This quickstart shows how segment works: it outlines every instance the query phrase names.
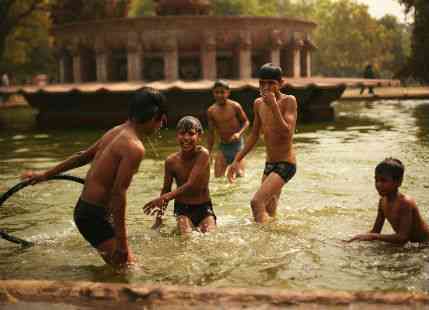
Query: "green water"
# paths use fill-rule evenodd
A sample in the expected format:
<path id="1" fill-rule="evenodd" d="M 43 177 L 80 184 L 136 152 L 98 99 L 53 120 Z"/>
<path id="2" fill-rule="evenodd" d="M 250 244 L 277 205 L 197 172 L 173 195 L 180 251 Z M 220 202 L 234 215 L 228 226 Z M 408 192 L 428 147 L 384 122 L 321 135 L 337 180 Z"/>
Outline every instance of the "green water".
<path id="1" fill-rule="evenodd" d="M 268 287 L 305 290 L 324 289 L 400 291 L 429 291 L 429 248 L 412 244 L 401 247 L 380 243 L 363 243 L 343 244 L 341 239 L 369 230 L 375 217 L 378 198 L 373 185 L 373 171 L 376 164 L 387 156 L 399 157 L 407 167 L 402 191 L 415 197 L 423 216 L 429 220 L 429 160 L 429 101 L 386 101 L 370 103 L 343 103 L 336 106 L 337 119 L 335 123 L 299 125 L 295 138 L 298 162 L 298 173 L 283 190 L 277 222 L 266 226 L 255 225 L 252 220 L 249 205 L 252 195 L 258 187 L 264 164 L 264 149 L 262 143 L 247 157 L 247 175 L 232 186 L 223 179 L 211 179 L 210 189 L 218 221 L 218 231 L 204 235 L 195 232 L 189 240 L 183 240 L 173 233 L 175 222 L 170 205 L 165 227 L 159 234 L 149 230 L 153 219 L 144 215 L 141 208 L 148 200 L 157 196 L 162 185 L 163 159 L 177 149 L 173 131 L 161 131 L 161 137 L 152 138 L 155 151 L 148 145 L 148 154 L 134 180 L 129 193 L 128 225 L 132 248 L 141 268 L 119 276 L 104 265 L 94 250 L 81 238 L 72 221 L 72 212 L 82 185 L 61 181 L 54 181 L 27 188 L 9 199 L 0 210 L 0 227 L 36 243 L 33 248 L 23 249 L 0 239 L 0 278 L 101 281 L 112 282 L 151 282 L 219 287 Z M 40 131 L 26 125 L 33 117 L 29 109 L 1 111 L 0 120 L 8 125 L 0 131 L 0 192 L 4 192 L 19 181 L 18 176 L 24 169 L 44 169 L 62 160 L 69 154 L 89 145 L 101 134 L 102 130 Z M 87 167 L 70 172 L 84 178 Z M 386 223 L 383 232 L 391 232 L 390 226 Z"/>

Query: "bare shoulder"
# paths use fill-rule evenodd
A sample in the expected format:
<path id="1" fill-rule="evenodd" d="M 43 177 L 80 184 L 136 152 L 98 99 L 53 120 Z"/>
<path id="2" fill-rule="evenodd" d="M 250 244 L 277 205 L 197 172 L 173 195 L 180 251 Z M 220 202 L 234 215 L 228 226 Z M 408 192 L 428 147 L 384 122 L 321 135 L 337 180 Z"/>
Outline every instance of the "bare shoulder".
<path id="1" fill-rule="evenodd" d="M 399 204 L 401 208 L 413 208 L 411 209 L 417 208 L 416 202 L 414 198 L 408 195 L 402 194 L 399 197 Z"/>
<path id="2" fill-rule="evenodd" d="M 165 163 L 166 165 L 170 165 L 173 164 L 179 160 L 179 154 L 180 153 L 176 152 L 171 154 L 166 158 Z"/>
<path id="3" fill-rule="evenodd" d="M 281 99 L 281 102 L 285 104 L 288 107 L 296 109 L 297 105 L 297 101 L 295 97 L 296 96 L 290 95 L 283 95 Z"/>
<path id="4" fill-rule="evenodd" d="M 235 108 L 241 108 L 241 104 L 239 102 L 229 99 L 228 100 L 228 104 L 229 104 Z"/>
<path id="5" fill-rule="evenodd" d="M 216 103 L 211 104 L 208 108 L 207 111 L 209 114 L 210 114 L 214 112 L 215 112 L 216 108 Z"/>
<path id="6" fill-rule="evenodd" d="M 201 145 L 197 147 L 198 156 L 200 157 L 200 156 L 208 159 L 210 155 L 208 150 L 203 146 L 202 147 Z"/>

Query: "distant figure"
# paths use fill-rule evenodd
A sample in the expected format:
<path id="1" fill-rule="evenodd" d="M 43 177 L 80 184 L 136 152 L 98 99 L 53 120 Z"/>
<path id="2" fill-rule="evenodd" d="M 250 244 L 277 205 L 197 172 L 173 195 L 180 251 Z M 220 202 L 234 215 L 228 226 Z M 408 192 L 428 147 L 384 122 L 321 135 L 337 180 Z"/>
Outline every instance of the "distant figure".
<path id="1" fill-rule="evenodd" d="M 225 81 L 219 80 L 214 83 L 212 90 L 215 101 L 208 109 L 207 115 L 208 119 L 208 150 L 211 155 L 215 139 L 215 130 L 220 138 L 219 151 L 215 158 L 215 167 L 214 169 L 215 177 L 223 177 L 227 168 L 234 160 L 235 156 L 243 147 L 243 134 L 249 126 L 249 121 L 242 107 L 239 103 L 229 99 L 230 91 L 229 85 Z M 244 164 L 242 160 L 240 169 L 238 173 L 241 176 L 244 172 Z"/>
<path id="2" fill-rule="evenodd" d="M 368 79 L 374 79 L 376 78 L 375 75 L 373 68 L 374 67 L 370 64 L 368 64 L 365 68 L 364 72 L 363 73 L 363 78 Z M 368 93 L 372 95 L 374 95 L 375 94 L 373 88 L 374 90 L 374 86 L 373 85 L 369 85 L 368 88 Z M 360 92 L 360 94 L 363 94 L 366 87 L 364 84 L 362 84 Z"/>
<path id="3" fill-rule="evenodd" d="M 210 176 L 209 151 L 199 144 L 203 130 L 201 123 L 197 118 L 190 116 L 185 116 L 177 123 L 176 135 L 177 141 L 180 146 L 180 151 L 174 153 L 167 158 L 165 162 L 165 167 L 164 182 L 160 197 L 153 200 L 146 204 L 143 208 L 146 214 L 156 214 L 156 219 L 152 229 L 157 229 L 161 226 L 163 214 L 170 200 L 174 200 L 174 214 L 177 219 L 178 229 L 181 235 L 187 235 L 192 232 L 192 228 L 197 228 L 203 233 L 211 231 L 216 228 L 216 217 L 213 209 L 209 191 L 209 180 Z M 173 180 L 176 184 L 176 188 L 172 190 Z"/>
<path id="4" fill-rule="evenodd" d="M 250 151 L 256 144 L 262 131 L 266 148 L 266 163 L 262 178 L 262 182 L 258 190 L 254 195 L 251 201 L 251 206 L 254 218 L 257 223 L 264 223 L 268 221 L 269 217 L 274 218 L 276 214 L 278 202 L 283 186 L 296 174 L 296 158 L 293 146 L 293 136 L 295 131 L 297 116 L 297 102 L 294 96 L 283 94 L 281 88 L 284 82 L 282 69 L 278 66 L 269 63 L 262 66 L 259 71 L 259 86 L 261 96 L 255 100 L 253 105 L 254 111 L 254 118 L 253 127 L 251 133 L 247 139 L 244 148 L 236 156 L 227 174 L 230 182 L 232 182 L 239 171 L 240 167 L 240 162 Z"/>
<path id="5" fill-rule="evenodd" d="M 4 73 L 1 78 L 2 86 L 9 87 L 10 85 L 10 81 L 7 73 Z"/>
<path id="6" fill-rule="evenodd" d="M 130 104 L 128 120 L 122 124 L 110 130 L 91 146 L 87 149 L 77 153 L 47 171 L 37 173 L 30 171 L 23 174 L 23 178 L 28 179 L 35 183 L 43 181 L 50 177 L 81 166 L 92 163 L 87 173 L 84 188 L 74 210 L 74 221 L 81 234 L 99 253 L 105 262 L 115 267 L 124 267 L 133 262 L 133 256 L 128 244 L 128 236 L 126 224 L 127 192 L 134 174 L 138 172 L 139 166 L 145 154 L 145 149 L 143 143 L 143 138 L 159 130 L 165 117 L 165 112 L 163 105 L 165 98 L 156 90 L 144 90 L 138 92 Z"/>
<path id="7" fill-rule="evenodd" d="M 359 241 L 372 241 L 376 240 L 398 244 L 404 244 L 409 241 L 412 242 L 424 242 L 429 240 L 429 228 L 420 213 L 413 198 L 399 192 L 399 188 L 402 183 L 404 172 L 404 166 L 398 159 L 392 158 L 387 158 L 376 166 L 375 171 L 375 187 L 381 197 L 378 204 L 378 212 L 372 230 L 368 233 L 356 235 L 346 242 Z M 380 234 L 386 218 L 390 223 L 395 233 L 391 234 Z"/>

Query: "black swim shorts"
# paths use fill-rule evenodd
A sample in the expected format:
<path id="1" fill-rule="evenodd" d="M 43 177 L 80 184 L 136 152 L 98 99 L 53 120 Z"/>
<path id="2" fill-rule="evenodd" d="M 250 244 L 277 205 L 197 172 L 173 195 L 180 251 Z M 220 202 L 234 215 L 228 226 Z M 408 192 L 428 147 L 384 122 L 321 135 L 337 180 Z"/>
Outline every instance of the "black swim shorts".
<path id="1" fill-rule="evenodd" d="M 113 226 L 109 220 L 107 212 L 105 208 L 101 206 L 94 205 L 79 199 L 74 210 L 74 220 L 77 227 L 79 231 L 86 240 L 96 249 L 102 242 L 111 239 L 115 237 Z"/>
<path id="2" fill-rule="evenodd" d="M 267 162 L 265 166 L 264 173 L 264 175 L 268 176 L 271 172 L 274 172 L 280 176 L 284 181 L 286 183 L 295 175 L 297 168 L 296 169 L 296 164 L 294 164 L 287 162 L 283 161 L 281 162 Z"/>
<path id="3" fill-rule="evenodd" d="M 216 222 L 216 216 L 213 209 L 211 201 L 206 202 L 201 204 L 185 204 L 175 201 L 174 206 L 174 214 L 176 217 L 181 216 L 185 216 L 189 218 L 194 226 L 197 227 L 205 218 L 209 216 L 213 216 Z"/>

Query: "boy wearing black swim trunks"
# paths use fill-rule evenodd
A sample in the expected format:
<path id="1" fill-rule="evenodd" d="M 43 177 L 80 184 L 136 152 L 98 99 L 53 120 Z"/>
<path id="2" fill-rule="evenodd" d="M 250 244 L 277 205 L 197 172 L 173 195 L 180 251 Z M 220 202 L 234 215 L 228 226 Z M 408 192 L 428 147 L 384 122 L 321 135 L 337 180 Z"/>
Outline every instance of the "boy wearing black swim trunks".
<path id="1" fill-rule="evenodd" d="M 197 144 L 200 140 L 203 130 L 201 123 L 197 118 L 190 116 L 185 116 L 178 122 L 176 135 L 177 141 L 180 146 L 180 151 L 173 154 L 168 157 L 165 162 L 165 167 L 164 182 L 160 197 L 153 200 L 146 204 L 143 208 L 146 214 L 156 214 L 156 221 L 152 229 L 158 228 L 162 222 L 161 218 L 169 201 L 174 199 L 174 213 L 177 219 L 178 229 L 181 234 L 188 234 L 192 231 L 193 227 L 197 228 L 202 232 L 208 232 L 214 230 L 216 226 L 216 217 L 213 210 L 208 186 L 210 175 L 209 154 L 208 150 Z M 173 180 L 177 184 L 176 189 L 172 190 Z"/>
<path id="2" fill-rule="evenodd" d="M 106 133 L 89 148 L 73 155 L 59 164 L 44 172 L 26 172 L 23 177 L 35 183 L 43 181 L 51 176 L 92 163 L 87 173 L 83 190 L 74 210 L 74 219 L 77 227 L 84 238 L 97 250 L 105 262 L 115 267 L 125 267 L 134 260 L 128 244 L 128 237 L 126 223 L 127 191 L 134 174 L 138 172 L 139 165 L 145 154 L 143 138 L 159 130 L 165 115 L 164 105 L 165 97 L 155 90 L 147 89 L 136 94 L 130 105 L 128 120 L 122 124 L 113 128 Z"/>
<path id="3" fill-rule="evenodd" d="M 259 71 L 259 86 L 261 96 L 254 101 L 254 118 L 253 127 L 251 133 L 246 141 L 244 148 L 236 155 L 235 159 L 228 172 L 228 178 L 232 183 L 239 168 L 240 161 L 248 154 L 258 141 L 261 131 L 263 135 L 266 149 L 266 162 L 261 185 L 251 200 L 251 207 L 254 218 L 257 223 L 264 223 L 268 221 L 270 217 L 274 218 L 276 214 L 278 202 L 282 188 L 296 173 L 296 158 L 293 146 L 293 135 L 295 131 L 297 116 L 297 102 L 294 96 L 284 94 L 280 91 L 283 84 L 283 77 L 282 69 L 278 66 L 269 63 L 262 66 Z"/>

